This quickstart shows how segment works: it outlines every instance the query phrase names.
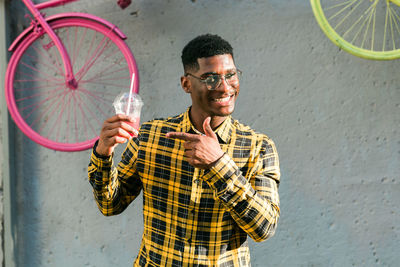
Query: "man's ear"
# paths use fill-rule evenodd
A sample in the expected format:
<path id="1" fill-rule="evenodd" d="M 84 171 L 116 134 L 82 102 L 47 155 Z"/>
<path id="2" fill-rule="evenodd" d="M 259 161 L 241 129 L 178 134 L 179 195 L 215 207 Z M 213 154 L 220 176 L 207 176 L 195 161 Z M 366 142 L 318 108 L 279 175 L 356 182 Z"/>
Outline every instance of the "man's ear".
<path id="1" fill-rule="evenodd" d="M 191 83 L 189 79 L 185 76 L 181 76 L 181 86 L 186 93 L 191 93 L 190 87 L 191 89 Z"/>

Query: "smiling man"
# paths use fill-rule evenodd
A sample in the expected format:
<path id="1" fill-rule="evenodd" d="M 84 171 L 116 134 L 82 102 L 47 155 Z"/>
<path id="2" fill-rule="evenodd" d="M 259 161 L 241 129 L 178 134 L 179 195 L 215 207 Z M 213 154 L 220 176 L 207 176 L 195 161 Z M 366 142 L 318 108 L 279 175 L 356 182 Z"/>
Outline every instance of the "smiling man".
<path id="1" fill-rule="evenodd" d="M 101 212 L 106 216 L 120 214 L 143 190 L 143 214 L 144 230 L 140 250 L 133 266 L 250 266 L 250 255 L 247 240 L 248 235 L 257 242 L 263 241 L 274 235 L 280 213 L 278 189 L 280 177 L 278 156 L 274 143 L 266 135 L 258 133 L 231 117 L 240 89 L 240 73 L 235 64 L 231 45 L 217 35 L 206 34 L 197 37 L 188 43 L 181 54 L 185 74 L 181 78 L 182 89 L 191 96 L 192 105 L 182 114 L 164 119 L 158 119 L 144 123 L 138 131 L 129 126 L 129 117 L 122 115 L 117 115 L 105 121 L 98 141 L 94 146 L 89 168 L 89 180 L 94 190 L 94 196 Z M 112 168 L 112 154 L 116 145 L 130 139 L 129 133 L 135 133 L 137 137 L 131 138 L 116 169 Z"/>

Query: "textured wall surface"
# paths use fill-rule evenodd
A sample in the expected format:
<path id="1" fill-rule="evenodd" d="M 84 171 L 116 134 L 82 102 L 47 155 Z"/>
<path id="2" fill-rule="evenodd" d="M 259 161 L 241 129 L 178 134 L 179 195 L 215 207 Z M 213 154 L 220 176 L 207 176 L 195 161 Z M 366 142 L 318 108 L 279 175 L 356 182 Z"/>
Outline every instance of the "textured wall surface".
<path id="1" fill-rule="evenodd" d="M 189 96 L 180 88 L 179 78 L 182 73 L 180 54 L 184 45 L 196 35 L 208 32 L 220 34 L 234 46 L 237 66 L 244 72 L 241 90 L 234 116 L 257 130 L 268 134 L 276 143 L 281 162 L 281 217 L 275 237 L 263 243 L 250 242 L 253 266 L 398 266 L 400 238 L 400 101 L 400 61 L 380 62 L 360 59 L 341 51 L 324 36 L 314 18 L 308 1 L 304 0 L 202 0 L 136 0 L 125 10 L 120 10 L 114 0 L 79 1 L 62 8 L 95 14 L 117 24 L 128 37 L 127 41 L 137 59 L 141 80 L 140 94 L 145 102 L 142 120 L 179 114 L 190 104 Z M 142 233 L 141 196 L 122 214 L 108 219 L 98 212 L 87 178 L 87 166 L 91 151 L 69 153 L 52 151 L 36 144 L 16 129 L 13 133 L 15 158 L 15 223 L 15 250 L 17 266 L 41 266 L 131 266 L 138 250 Z M 20 15 L 10 21 L 13 37 L 25 22 L 18 1 L 10 1 L 10 11 Z M 52 9 L 49 15 L 63 9 Z M 2 105 L 0 112 L 7 112 Z"/>

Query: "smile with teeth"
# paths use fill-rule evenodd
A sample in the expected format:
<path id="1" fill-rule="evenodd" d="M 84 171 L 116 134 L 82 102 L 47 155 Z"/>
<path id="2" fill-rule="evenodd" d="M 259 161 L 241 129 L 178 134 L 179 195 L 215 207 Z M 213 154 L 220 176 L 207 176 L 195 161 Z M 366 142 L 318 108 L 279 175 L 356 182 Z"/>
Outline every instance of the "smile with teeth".
<path id="1" fill-rule="evenodd" d="M 230 100 L 233 95 L 232 93 L 232 95 L 222 98 L 216 98 L 212 100 L 215 102 L 226 102 Z"/>

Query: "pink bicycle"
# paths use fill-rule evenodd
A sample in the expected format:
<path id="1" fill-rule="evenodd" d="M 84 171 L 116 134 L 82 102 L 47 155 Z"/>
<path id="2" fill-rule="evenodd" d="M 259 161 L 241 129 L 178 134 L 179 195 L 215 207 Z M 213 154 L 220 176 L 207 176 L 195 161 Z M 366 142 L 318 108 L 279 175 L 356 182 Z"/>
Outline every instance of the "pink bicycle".
<path id="1" fill-rule="evenodd" d="M 110 117 L 114 112 L 112 105 L 115 96 L 129 87 L 132 74 L 135 74 L 134 92 L 138 92 L 139 85 L 138 72 L 135 60 L 129 48 L 125 42 L 126 37 L 116 26 L 101 18 L 85 13 L 61 13 L 47 17 L 38 10 L 61 5 L 78 0 L 52 0 L 35 5 L 31 0 L 22 0 L 32 14 L 31 25 L 16 38 L 8 50 L 13 53 L 9 62 L 5 79 L 5 90 L 6 100 L 10 114 L 18 127 L 30 138 L 39 144 L 51 149 L 63 151 L 78 151 L 87 149 L 93 146 L 105 118 Z"/>

